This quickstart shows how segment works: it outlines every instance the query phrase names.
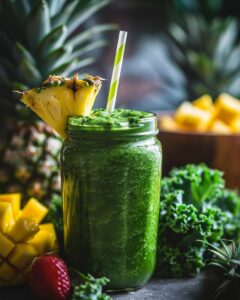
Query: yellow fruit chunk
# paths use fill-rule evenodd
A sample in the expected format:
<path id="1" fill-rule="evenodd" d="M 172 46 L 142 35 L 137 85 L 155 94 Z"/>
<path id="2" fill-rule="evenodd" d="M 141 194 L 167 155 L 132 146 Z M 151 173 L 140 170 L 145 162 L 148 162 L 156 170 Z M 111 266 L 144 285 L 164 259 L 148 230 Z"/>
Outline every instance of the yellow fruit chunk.
<path id="1" fill-rule="evenodd" d="M 227 124 L 231 124 L 231 123 L 235 118 L 240 117 L 240 101 L 237 99 L 227 94 L 222 94 L 218 96 L 218 97 L 215 104 L 217 116 L 215 116 Z"/>
<path id="2" fill-rule="evenodd" d="M 27 202 L 27 203 L 23 209 L 21 215 L 22 218 L 31 218 L 38 224 L 41 222 L 48 212 L 48 209 L 38 201 L 36 199 L 32 198 Z"/>
<path id="3" fill-rule="evenodd" d="M 21 217 L 19 218 L 18 218 L 14 225 L 12 227 L 8 234 L 7 234 L 10 239 L 16 243 L 26 241 L 33 237 L 40 229 L 37 223 L 30 218 Z"/>
<path id="4" fill-rule="evenodd" d="M 220 134 L 230 134 L 231 132 L 231 128 L 224 123 L 223 121 L 219 120 L 215 120 L 212 124 L 210 130 L 210 132 Z"/>
<path id="5" fill-rule="evenodd" d="M 213 101 L 211 96 L 207 94 L 206 94 L 202 96 L 192 102 L 193 106 L 197 107 L 203 110 L 209 111 L 210 112 L 214 110 Z"/>
<path id="6" fill-rule="evenodd" d="M 184 130 L 184 128 L 179 125 L 173 118 L 174 117 L 172 117 L 168 115 L 163 115 L 160 120 L 160 128 L 165 130 L 172 131 L 177 131 Z"/>
<path id="7" fill-rule="evenodd" d="M 32 245 L 20 243 L 21 244 L 17 244 L 15 248 L 10 255 L 9 254 L 8 261 L 12 264 L 10 265 L 14 265 L 18 270 L 22 270 L 28 267 L 32 262 L 35 257 L 39 255 L 38 254 L 34 247 Z"/>
<path id="8" fill-rule="evenodd" d="M 50 235 L 52 243 L 51 244 L 51 248 L 55 250 L 56 250 L 57 242 L 57 237 L 55 229 L 53 224 L 51 223 L 48 223 L 40 225 L 40 230 L 43 231 L 48 232 L 49 236 Z"/>
<path id="9" fill-rule="evenodd" d="M 8 231 L 11 226 L 14 222 L 12 207 L 13 206 L 9 203 L 5 202 L 0 202 L 0 230 L 4 233 Z"/>
<path id="10" fill-rule="evenodd" d="M 237 118 L 236 118 L 230 123 L 230 127 L 233 133 L 240 133 L 240 117 L 239 117 Z"/>
<path id="11" fill-rule="evenodd" d="M 54 251 L 53 244 L 53 240 L 51 234 L 45 231 L 40 231 L 39 233 L 35 235 L 35 236 L 32 240 L 27 243 L 31 245 L 32 245 L 40 255 L 46 253 L 49 249 L 53 249 Z"/>
<path id="12" fill-rule="evenodd" d="M 21 194 L 17 193 L 12 193 L 14 194 L 1 194 L 0 197 L 0 202 L 6 202 L 11 203 L 12 207 L 13 213 L 14 218 L 16 218 L 20 210 L 20 208 Z"/>
<path id="13" fill-rule="evenodd" d="M 0 280 L 7 281 L 13 280 L 17 275 L 18 274 L 17 270 L 8 264 L 9 263 L 3 262 L 0 266 Z"/>
<path id="14" fill-rule="evenodd" d="M 15 245 L 9 238 L 0 231 L 0 255 L 3 257 L 7 257 L 12 250 L 14 249 Z"/>
<path id="15" fill-rule="evenodd" d="M 177 123 L 183 126 L 188 127 L 193 130 L 202 131 L 206 130 L 206 129 L 211 121 L 212 117 L 212 116 L 211 112 L 205 111 L 194 106 L 190 103 L 188 102 L 184 102 L 177 110 L 175 114 L 175 119 Z"/>

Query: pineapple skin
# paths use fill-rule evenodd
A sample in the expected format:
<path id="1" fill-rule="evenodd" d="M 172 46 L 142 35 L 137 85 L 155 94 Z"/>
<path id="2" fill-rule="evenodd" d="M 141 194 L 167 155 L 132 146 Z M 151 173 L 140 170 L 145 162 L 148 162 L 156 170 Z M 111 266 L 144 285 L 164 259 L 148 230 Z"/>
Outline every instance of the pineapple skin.
<path id="1" fill-rule="evenodd" d="M 13 193 L 18 192 L 22 194 L 23 199 L 28 199 L 32 197 L 36 198 L 41 202 L 48 206 L 54 196 L 59 196 L 60 198 L 61 192 L 60 191 L 61 185 L 59 173 L 59 156 L 62 142 L 60 138 L 54 134 L 52 129 L 48 127 L 45 123 L 38 121 L 34 123 L 25 122 L 10 122 L 9 123 L 5 131 L 0 131 L 0 191 L 3 193 Z"/>

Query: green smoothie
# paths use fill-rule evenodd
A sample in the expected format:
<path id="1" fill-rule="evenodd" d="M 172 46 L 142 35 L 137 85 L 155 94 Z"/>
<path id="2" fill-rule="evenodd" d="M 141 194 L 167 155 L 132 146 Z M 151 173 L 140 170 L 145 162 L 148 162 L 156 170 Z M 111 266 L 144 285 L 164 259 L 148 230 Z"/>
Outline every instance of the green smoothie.
<path id="1" fill-rule="evenodd" d="M 87 117 L 70 117 L 68 123 L 68 138 L 63 145 L 61 158 L 62 188 L 64 215 L 64 228 L 65 254 L 69 265 L 82 271 L 97 276 L 107 276 L 110 280 L 108 290 L 124 290 L 137 288 L 144 284 L 151 276 L 155 268 L 157 237 L 161 167 L 161 148 L 156 136 L 156 118 L 154 114 L 145 112 L 117 109 L 110 114 L 102 110 L 97 110 Z"/>

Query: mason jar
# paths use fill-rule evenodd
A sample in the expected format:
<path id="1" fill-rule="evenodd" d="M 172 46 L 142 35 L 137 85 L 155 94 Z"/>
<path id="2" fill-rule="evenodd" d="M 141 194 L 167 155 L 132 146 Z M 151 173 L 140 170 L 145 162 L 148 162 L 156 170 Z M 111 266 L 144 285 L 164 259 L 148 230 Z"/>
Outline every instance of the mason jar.
<path id="1" fill-rule="evenodd" d="M 160 189 L 161 167 L 162 156 L 160 144 L 156 137 L 158 131 L 156 117 L 153 113 L 150 117 L 142 118 L 137 126 L 125 128 L 103 128 L 101 124 L 87 125 L 82 125 L 78 117 L 70 117 L 67 126 L 68 137 L 63 144 L 61 155 L 61 166 L 62 188 L 64 220 L 64 242 L 66 260 L 70 266 L 79 270 L 97 277 L 105 276 L 111 280 L 106 289 L 111 290 L 130 290 L 140 287 L 147 282 L 154 272 L 156 260 Z"/>

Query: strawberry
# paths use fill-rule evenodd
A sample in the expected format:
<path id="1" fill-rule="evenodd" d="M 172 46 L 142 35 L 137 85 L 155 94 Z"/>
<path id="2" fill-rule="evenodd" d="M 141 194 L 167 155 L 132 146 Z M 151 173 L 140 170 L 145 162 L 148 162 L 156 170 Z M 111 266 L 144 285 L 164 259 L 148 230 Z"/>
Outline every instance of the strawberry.
<path id="1" fill-rule="evenodd" d="M 40 299 L 49 300 L 65 300 L 69 298 L 71 290 L 71 284 L 68 270 L 66 265 L 62 259 L 55 255 L 43 255 L 43 256 L 36 258 L 33 263 L 32 267 L 29 274 L 29 285 L 34 295 Z"/>

